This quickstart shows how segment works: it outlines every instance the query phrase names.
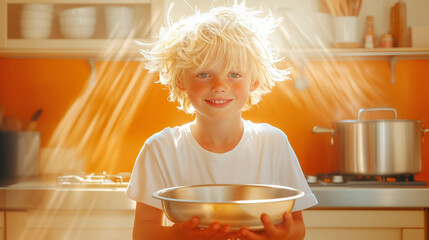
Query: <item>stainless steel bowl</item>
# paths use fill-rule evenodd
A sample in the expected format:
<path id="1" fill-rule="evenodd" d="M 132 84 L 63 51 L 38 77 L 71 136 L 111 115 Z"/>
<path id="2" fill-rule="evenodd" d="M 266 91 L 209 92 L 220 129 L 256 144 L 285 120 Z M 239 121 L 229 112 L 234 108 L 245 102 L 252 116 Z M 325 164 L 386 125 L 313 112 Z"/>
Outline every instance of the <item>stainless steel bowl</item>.
<path id="1" fill-rule="evenodd" d="M 163 189 L 153 193 L 153 197 L 161 200 L 163 209 L 168 219 L 173 222 L 187 222 L 191 217 L 196 216 L 200 218 L 200 227 L 208 227 L 212 222 L 216 221 L 222 224 L 229 224 L 233 230 L 244 227 L 252 229 L 259 229 L 263 228 L 260 218 L 262 213 L 268 214 L 271 218 L 273 223 L 276 224 L 283 221 L 283 214 L 292 210 L 295 200 L 305 195 L 304 192 L 293 188 L 275 185 L 268 185 L 250 184 L 246 185 L 232 184 L 215 184 L 211 185 L 201 185 L 183 186 Z"/>

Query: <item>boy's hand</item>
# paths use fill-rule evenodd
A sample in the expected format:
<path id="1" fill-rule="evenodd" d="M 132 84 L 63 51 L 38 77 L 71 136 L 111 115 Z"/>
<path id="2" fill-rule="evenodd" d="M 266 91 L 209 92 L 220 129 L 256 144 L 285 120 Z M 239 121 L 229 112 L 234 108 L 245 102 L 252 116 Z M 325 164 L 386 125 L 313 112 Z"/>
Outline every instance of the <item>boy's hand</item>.
<path id="1" fill-rule="evenodd" d="M 246 228 L 242 228 L 237 232 L 236 236 L 243 240 L 284 240 L 289 239 L 293 222 L 292 214 L 286 212 L 283 216 L 284 221 L 276 225 L 273 225 L 270 217 L 266 214 L 261 214 L 261 220 L 264 226 L 264 229 L 260 231 L 252 231 Z"/>
<path id="2" fill-rule="evenodd" d="M 179 239 L 188 240 L 224 240 L 229 238 L 231 234 L 229 225 L 222 226 L 217 222 L 212 223 L 208 228 L 202 228 L 198 227 L 199 219 L 198 217 L 193 217 L 186 222 L 182 223 L 177 223 L 172 226 L 172 230 L 175 236 L 179 236 Z"/>

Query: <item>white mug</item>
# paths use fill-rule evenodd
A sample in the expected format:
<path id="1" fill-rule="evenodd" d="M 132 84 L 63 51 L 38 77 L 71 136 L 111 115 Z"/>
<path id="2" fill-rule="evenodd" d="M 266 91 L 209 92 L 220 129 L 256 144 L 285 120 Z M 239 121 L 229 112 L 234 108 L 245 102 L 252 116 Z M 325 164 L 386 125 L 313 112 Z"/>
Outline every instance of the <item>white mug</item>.
<path id="1" fill-rule="evenodd" d="M 357 16 L 341 16 L 339 17 L 335 17 L 333 18 L 334 26 L 335 42 L 340 43 L 355 43 L 359 42 L 358 39 L 358 30 L 357 26 L 358 20 Z"/>

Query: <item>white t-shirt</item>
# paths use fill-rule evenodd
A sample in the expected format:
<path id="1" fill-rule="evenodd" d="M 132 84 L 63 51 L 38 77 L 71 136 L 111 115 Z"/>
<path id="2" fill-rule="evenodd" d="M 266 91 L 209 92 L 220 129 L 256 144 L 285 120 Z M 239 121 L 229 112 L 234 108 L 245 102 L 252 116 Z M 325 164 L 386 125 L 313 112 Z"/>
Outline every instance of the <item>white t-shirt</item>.
<path id="1" fill-rule="evenodd" d="M 268 124 L 251 122 L 243 120 L 244 129 L 242 138 L 235 148 L 225 153 L 214 153 L 203 149 L 192 135 L 190 129 L 190 123 L 172 128 L 166 128 L 160 132 L 155 134 L 147 140 L 137 158 L 126 193 L 130 199 L 161 209 L 161 204 L 160 200 L 153 198 L 152 193 L 160 189 L 177 186 L 208 184 L 271 184 L 287 186 L 305 191 L 304 197 L 296 200 L 293 211 L 301 210 L 316 205 L 318 202 L 307 183 L 295 154 L 284 132 Z"/>

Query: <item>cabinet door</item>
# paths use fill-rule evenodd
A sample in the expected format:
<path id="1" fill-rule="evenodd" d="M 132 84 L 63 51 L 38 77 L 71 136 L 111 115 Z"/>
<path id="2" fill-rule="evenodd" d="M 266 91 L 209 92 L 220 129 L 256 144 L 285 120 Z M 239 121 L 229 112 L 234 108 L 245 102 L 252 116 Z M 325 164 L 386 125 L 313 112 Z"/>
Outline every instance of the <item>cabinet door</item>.
<path id="1" fill-rule="evenodd" d="M 327 239 L 331 240 L 342 239 L 353 239 L 380 240 L 378 239 L 401 240 L 409 239 L 418 240 L 424 240 L 424 210 L 370 210 L 359 209 L 355 210 L 307 210 L 303 212 L 307 230 L 306 239 L 312 240 L 313 239 L 322 240 Z"/>
<path id="2" fill-rule="evenodd" d="M 23 236 L 25 236 L 25 230 L 27 226 L 26 222 L 27 220 L 27 212 L 23 211 L 16 211 L 10 212 L 12 211 L 7 211 L 6 214 L 6 239 L 13 240 L 24 239 Z"/>
<path id="3" fill-rule="evenodd" d="M 0 240 L 4 240 L 5 229 L 4 228 L 4 212 L 2 211 L 0 211 Z"/>
<path id="4" fill-rule="evenodd" d="M 98 239 L 102 240 L 117 239 L 132 239 L 132 231 L 134 215 L 134 210 L 82 210 L 78 211 L 64 210 L 30 210 L 28 211 L 9 211 L 6 213 L 7 231 L 7 240 L 13 240 L 20 239 L 55 240 L 60 239 L 64 240 L 73 239 Z"/>
<path id="5" fill-rule="evenodd" d="M 423 229 L 403 229 L 402 234 L 402 240 L 412 240 L 425 239 L 425 230 Z"/>
<path id="6" fill-rule="evenodd" d="M 349 228 L 338 228 L 335 227 L 331 228 L 307 228 L 305 240 L 310 240 L 369 240 L 379 240 L 383 239 L 394 240 L 402 240 L 401 235 L 401 229 L 371 229 Z"/>

